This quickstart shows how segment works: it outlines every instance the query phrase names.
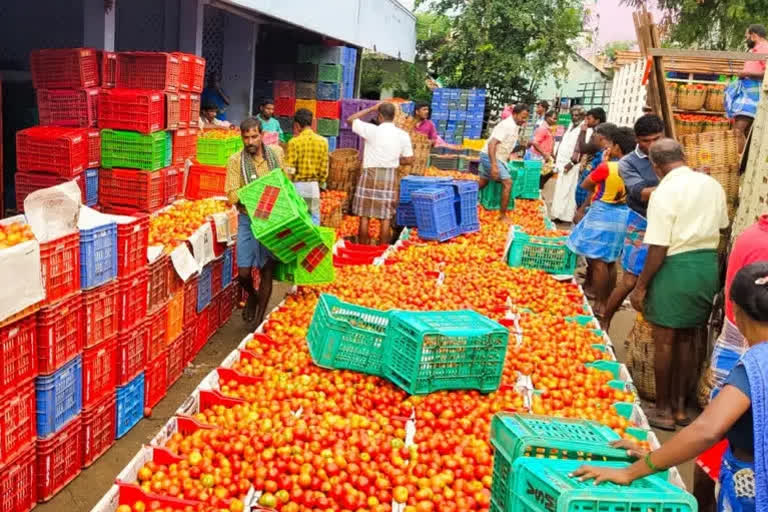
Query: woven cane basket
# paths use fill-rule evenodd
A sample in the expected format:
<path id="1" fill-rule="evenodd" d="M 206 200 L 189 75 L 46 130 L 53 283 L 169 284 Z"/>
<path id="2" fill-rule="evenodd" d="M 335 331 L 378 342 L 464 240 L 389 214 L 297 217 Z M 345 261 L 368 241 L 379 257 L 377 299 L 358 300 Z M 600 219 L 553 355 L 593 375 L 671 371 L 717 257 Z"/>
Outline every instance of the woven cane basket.
<path id="1" fill-rule="evenodd" d="M 342 205 L 342 209 L 345 213 L 348 212 L 350 207 L 360 173 L 360 166 L 359 152 L 355 149 L 345 148 L 343 149 L 338 149 L 330 153 L 329 158 L 329 173 L 327 181 L 327 187 L 331 190 L 341 190 L 345 191 L 347 195 L 345 200 Z"/>
<path id="2" fill-rule="evenodd" d="M 705 109 L 714 112 L 725 112 L 724 101 L 725 87 L 720 85 L 714 85 L 709 87 L 707 97 L 705 103 Z"/>
<path id="3" fill-rule="evenodd" d="M 677 94 L 677 106 L 681 109 L 694 111 L 703 109 L 706 99 L 707 93 L 707 89 L 703 88 L 699 88 L 679 87 Z"/>

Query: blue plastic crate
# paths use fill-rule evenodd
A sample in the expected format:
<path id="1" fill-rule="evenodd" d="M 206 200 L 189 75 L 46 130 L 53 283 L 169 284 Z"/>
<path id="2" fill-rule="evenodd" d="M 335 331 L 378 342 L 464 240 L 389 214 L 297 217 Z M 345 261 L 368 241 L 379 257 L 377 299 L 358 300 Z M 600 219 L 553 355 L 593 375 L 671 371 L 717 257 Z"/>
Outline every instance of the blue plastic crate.
<path id="1" fill-rule="evenodd" d="M 324 101 L 337 101 L 341 99 L 341 84 L 337 83 L 327 82 L 318 82 L 316 91 L 317 99 Z"/>
<path id="2" fill-rule="evenodd" d="M 116 439 L 121 438 L 139 422 L 143 416 L 144 408 L 144 391 L 145 383 L 144 372 L 142 372 L 126 385 L 117 387 L 116 396 Z"/>
<path id="3" fill-rule="evenodd" d="M 455 204 L 457 219 L 461 233 L 465 233 L 474 232 L 479 230 L 479 220 L 477 214 L 478 198 L 479 190 L 477 181 L 459 180 L 453 180 L 453 186 L 456 192 L 455 199 Z"/>
<path id="4" fill-rule="evenodd" d="M 452 100 L 459 100 L 461 94 L 460 90 L 456 89 L 451 89 L 449 94 L 449 98 Z"/>
<path id="5" fill-rule="evenodd" d="M 447 120 L 449 115 L 448 112 L 446 112 L 441 110 L 439 111 L 433 111 L 431 117 L 433 121 L 434 122 L 444 120 L 448 121 Z"/>
<path id="6" fill-rule="evenodd" d="M 48 376 L 38 376 L 35 381 L 36 395 L 36 410 L 37 434 L 39 438 L 45 438 L 57 431 L 80 412 L 82 408 L 82 357 L 78 355 L 53 374 Z"/>
<path id="7" fill-rule="evenodd" d="M 233 247 L 227 247 L 224 252 L 223 256 L 222 275 L 222 289 L 229 285 L 232 281 L 233 271 Z"/>
<path id="8" fill-rule="evenodd" d="M 405 102 L 400 105 L 402 111 L 408 115 L 412 115 L 413 113 L 414 103 L 412 102 Z"/>
<path id="9" fill-rule="evenodd" d="M 357 58 L 357 49 L 350 47 L 343 47 L 343 63 L 346 65 L 350 65 L 354 66 L 356 62 Z"/>
<path id="10" fill-rule="evenodd" d="M 198 314 L 210 304 L 212 297 L 212 273 L 211 264 L 204 266 L 198 279 L 197 310 Z"/>
<path id="11" fill-rule="evenodd" d="M 426 188 L 432 188 L 451 185 L 451 179 L 447 177 L 434 177 L 410 175 L 402 178 L 400 182 L 400 186 L 399 203 L 407 203 L 411 202 L 411 195 L 414 191 Z"/>
<path id="12" fill-rule="evenodd" d="M 336 150 L 337 146 L 337 137 L 333 136 L 334 137 L 325 137 L 325 138 L 328 142 L 328 151 L 331 152 Z"/>
<path id="13" fill-rule="evenodd" d="M 432 240 L 445 241 L 460 234 L 454 206 L 454 194 L 452 189 L 448 187 L 434 187 L 421 189 L 413 192 L 411 196 L 415 209 L 419 237 L 426 240 Z"/>
<path id="14" fill-rule="evenodd" d="M 80 230 L 80 266 L 81 288 L 88 289 L 101 285 L 117 277 L 117 224 L 113 222 L 102 226 Z"/>
<path id="15" fill-rule="evenodd" d="M 98 168 L 94 168 L 85 170 L 85 179 L 86 193 L 85 204 L 88 206 L 95 206 L 98 202 Z"/>
<path id="16" fill-rule="evenodd" d="M 408 202 L 407 203 L 401 202 L 398 205 L 396 212 L 396 225 L 403 227 L 416 227 L 417 223 L 416 222 L 415 209 L 412 203 Z"/>

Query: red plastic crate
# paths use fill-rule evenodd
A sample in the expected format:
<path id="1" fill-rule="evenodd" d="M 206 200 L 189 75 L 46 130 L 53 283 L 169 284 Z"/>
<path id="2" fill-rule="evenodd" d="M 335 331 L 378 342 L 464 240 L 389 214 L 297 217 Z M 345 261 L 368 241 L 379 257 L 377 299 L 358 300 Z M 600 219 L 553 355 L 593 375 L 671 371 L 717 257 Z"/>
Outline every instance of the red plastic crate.
<path id="1" fill-rule="evenodd" d="M 179 87 L 181 91 L 202 92 L 204 86 L 205 68 L 206 62 L 204 58 L 191 54 L 177 53 L 180 63 L 180 72 Z"/>
<path id="2" fill-rule="evenodd" d="M 87 169 L 100 167 L 101 159 L 101 149 L 100 130 L 97 128 L 91 128 L 86 130 L 86 135 L 88 139 Z"/>
<path id="3" fill-rule="evenodd" d="M 93 347 L 85 349 L 83 353 L 82 380 L 82 403 L 84 407 L 94 404 L 106 396 L 114 393 L 117 382 L 117 335 L 104 341 Z"/>
<path id="4" fill-rule="evenodd" d="M 202 199 L 210 197 L 225 195 L 226 167 L 210 166 L 195 163 L 189 167 L 185 196 L 190 199 Z"/>
<path id="5" fill-rule="evenodd" d="M 178 94 L 179 96 L 180 113 L 179 120 L 179 128 L 190 128 L 190 123 L 189 125 L 191 110 L 190 97 L 190 93 L 186 92 L 181 92 Z M 174 138 L 174 154 L 175 152 L 175 140 Z"/>
<path id="6" fill-rule="evenodd" d="M 168 350 L 167 348 L 147 363 L 144 370 L 145 392 L 145 410 L 153 408 L 167 394 L 168 380 L 168 361 L 169 359 Z"/>
<path id="7" fill-rule="evenodd" d="M 280 98 L 296 98 L 296 84 L 294 81 L 278 80 L 273 81 L 273 96 L 275 99 Z"/>
<path id="8" fill-rule="evenodd" d="M 99 174 L 99 204 L 106 207 L 115 208 L 124 208 L 130 211 L 138 211 L 150 213 L 163 207 L 165 198 L 164 183 L 164 175 L 161 170 L 153 171 L 146 171 L 115 168 L 111 169 L 101 168 Z"/>
<path id="9" fill-rule="evenodd" d="M 190 108 L 189 123 L 189 127 L 202 128 L 199 123 L 200 115 L 201 102 L 201 98 L 199 94 L 190 94 Z"/>
<path id="10" fill-rule="evenodd" d="M 222 283 L 223 259 L 218 259 L 212 262 L 211 285 L 211 293 L 212 297 L 217 296 L 222 290 Z"/>
<path id="11" fill-rule="evenodd" d="M 193 358 L 195 357 L 207 342 L 210 328 L 210 313 L 213 309 L 211 304 L 199 313 L 198 320 L 195 325 L 196 329 L 195 343 L 193 351 Z"/>
<path id="12" fill-rule="evenodd" d="M 37 332 L 36 315 L 32 314 L 0 328 L 0 386 L 5 389 L 26 381 L 37 375 Z"/>
<path id="13" fill-rule="evenodd" d="M 169 299 L 168 304 L 166 336 L 166 343 L 169 345 L 175 341 L 180 335 L 183 330 L 184 318 L 184 292 L 178 292 Z"/>
<path id="14" fill-rule="evenodd" d="M 83 130 L 75 128 L 44 126 L 36 126 L 16 132 L 16 143 L 17 171 L 39 171 L 53 173 L 66 177 L 73 177 L 84 170 L 88 162 L 88 140 L 83 135 Z"/>
<path id="15" fill-rule="evenodd" d="M 132 328 L 144 320 L 147 314 L 147 302 L 149 279 L 148 271 L 145 267 L 130 275 L 119 277 L 118 282 L 119 289 L 118 294 L 118 321 L 119 333 Z"/>
<path id="16" fill-rule="evenodd" d="M 84 407 L 82 413 L 81 441 L 83 448 L 82 468 L 86 468 L 94 462 L 114 444 L 116 433 L 116 400 L 114 391 L 89 407 Z"/>
<path id="17" fill-rule="evenodd" d="M 130 222 L 117 224 L 118 266 L 118 276 L 126 276 L 140 269 L 146 268 L 147 264 L 146 252 L 147 253 L 149 229 L 149 216 L 145 215 L 140 215 L 135 220 Z"/>
<path id="18" fill-rule="evenodd" d="M 295 107 L 296 101 L 295 97 L 286 98 L 279 97 L 274 99 L 274 111 L 275 115 L 280 116 L 293 117 L 295 112 Z"/>
<path id="19" fill-rule="evenodd" d="M 145 89 L 172 92 L 179 92 L 180 64 L 178 57 L 172 53 L 152 52 L 119 52 L 117 58 L 116 88 Z"/>
<path id="20" fill-rule="evenodd" d="M 341 105 L 339 101 L 317 101 L 316 106 L 316 117 L 319 118 L 335 119 L 339 119 L 341 114 Z"/>
<path id="21" fill-rule="evenodd" d="M 177 167 L 171 166 L 161 170 L 163 171 L 165 180 L 164 188 L 165 194 L 165 203 L 170 204 L 183 196 L 179 190 L 183 184 L 183 172 Z"/>
<path id="22" fill-rule="evenodd" d="M 12 512 L 27 512 L 34 508 L 37 502 L 36 465 L 36 450 L 35 443 L 31 443 L 12 461 L 0 468 L 0 491 L 2 495 L 2 503 L 3 511 Z"/>
<path id="23" fill-rule="evenodd" d="M 234 311 L 237 299 L 237 293 L 238 289 L 235 284 L 231 284 L 222 292 L 219 304 L 219 327 L 220 327 L 227 323 L 231 317 Z"/>
<path id="24" fill-rule="evenodd" d="M 96 126 L 98 111 L 99 88 L 89 88 L 85 89 L 37 89 L 37 101 L 40 124 L 55 126 L 90 127 Z"/>
<path id="25" fill-rule="evenodd" d="M 117 53 L 113 52 L 100 50 L 98 53 L 100 65 L 100 74 L 101 86 L 104 88 L 114 88 L 116 81 Z"/>
<path id="26" fill-rule="evenodd" d="M 83 304 L 81 295 L 78 293 L 63 301 L 41 308 L 38 313 L 37 326 L 37 337 L 38 373 L 44 375 L 50 375 L 82 351 L 84 334 L 83 321 Z"/>
<path id="27" fill-rule="evenodd" d="M 166 255 L 163 255 L 148 265 L 149 275 L 149 281 L 148 304 L 147 310 L 150 315 L 159 308 L 166 304 L 170 295 L 169 290 L 170 257 Z"/>
<path id="28" fill-rule="evenodd" d="M 44 304 L 51 304 L 80 290 L 80 262 L 79 231 L 49 242 L 41 243 L 40 248 L 41 270 L 43 283 L 46 293 Z"/>
<path id="29" fill-rule="evenodd" d="M 184 330 L 181 337 L 183 339 L 184 357 L 185 365 L 189 363 L 194 359 L 195 355 L 196 338 L 197 332 L 196 326 L 197 325 L 193 324 L 189 326 L 185 326 Z"/>
<path id="30" fill-rule="evenodd" d="M 180 119 L 181 115 L 180 108 L 180 101 L 179 94 L 167 92 L 165 95 L 165 106 L 166 110 L 165 117 L 165 128 L 169 130 L 177 130 L 180 126 Z"/>
<path id="31" fill-rule="evenodd" d="M 141 133 L 148 134 L 165 128 L 165 96 L 162 91 L 152 90 L 130 89 L 116 88 L 114 89 L 102 89 L 100 94 L 98 124 L 100 128 L 136 131 Z"/>
<path id="32" fill-rule="evenodd" d="M 194 323 L 197 319 L 198 314 L 197 311 L 197 297 L 198 291 L 197 287 L 198 281 L 198 277 L 196 276 L 184 283 L 184 313 L 183 317 L 184 326 L 186 327 Z"/>
<path id="33" fill-rule="evenodd" d="M 96 50 L 81 48 L 72 48 L 70 49 L 50 49 L 36 50 L 31 53 L 30 60 L 33 84 L 36 89 L 48 88 L 53 89 L 99 87 L 99 70 Z"/>
<path id="34" fill-rule="evenodd" d="M 64 177 L 59 175 L 36 172 L 22 172 L 20 171 L 15 173 L 15 195 L 17 207 L 17 211 L 24 212 L 24 201 L 27 196 L 33 192 L 71 181 L 75 181 L 81 190 L 81 199 L 84 204 L 86 201 L 86 185 L 84 177 L 84 171 L 79 172 L 73 177 Z"/>
<path id="35" fill-rule="evenodd" d="M 78 415 L 59 431 L 46 439 L 37 441 L 37 500 L 41 503 L 49 500 L 81 472 L 83 449 L 81 431 L 81 416 Z"/>
<path id="36" fill-rule="evenodd" d="M 188 158 L 194 157 L 196 153 L 197 131 L 196 129 L 181 128 L 173 133 L 172 146 L 173 155 L 172 159 L 172 163 L 176 165 L 184 164 Z"/>
<path id="37" fill-rule="evenodd" d="M 182 376 L 186 363 L 186 348 L 185 344 L 187 340 L 183 333 L 175 339 L 168 348 L 167 388 L 169 388 Z"/>
<path id="38" fill-rule="evenodd" d="M 117 340 L 117 378 L 116 383 L 118 387 L 126 384 L 143 371 L 146 360 L 145 348 L 149 341 L 149 328 L 146 320 L 142 320 L 141 322 L 130 329 L 119 333 Z"/>
<path id="39" fill-rule="evenodd" d="M 113 281 L 82 293 L 85 323 L 84 348 L 93 347 L 102 342 L 113 337 L 119 332 L 119 286 L 117 281 Z"/>
<path id="40" fill-rule="evenodd" d="M 151 360 L 156 357 L 166 349 L 167 311 L 167 306 L 163 306 L 148 317 L 148 323 L 149 335 L 147 339 L 147 344 L 145 348 L 145 356 L 147 361 Z"/>
<path id="41" fill-rule="evenodd" d="M 0 401 L 1 410 L 0 419 L 0 462 L 4 464 L 12 460 L 36 439 L 36 404 L 35 385 L 33 380 L 29 380 L 16 386 L 4 388 L 5 392 Z"/>

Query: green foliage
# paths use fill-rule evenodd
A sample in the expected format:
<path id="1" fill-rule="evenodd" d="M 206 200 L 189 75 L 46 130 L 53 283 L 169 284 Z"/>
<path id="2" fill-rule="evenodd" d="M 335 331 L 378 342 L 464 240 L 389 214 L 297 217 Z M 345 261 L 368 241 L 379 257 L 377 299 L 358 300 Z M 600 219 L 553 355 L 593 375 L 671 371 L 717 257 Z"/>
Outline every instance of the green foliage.
<path id="1" fill-rule="evenodd" d="M 414 64 L 367 56 L 364 56 L 362 64 L 361 81 L 361 96 L 378 99 L 380 93 L 383 89 L 392 90 L 394 96 L 415 101 L 422 101 L 431 102 L 431 92 L 426 85 L 427 72 L 425 65 L 418 63 Z"/>
<path id="2" fill-rule="evenodd" d="M 617 51 L 627 51 L 631 49 L 634 45 L 636 41 L 625 40 L 627 41 L 614 41 L 606 44 L 602 52 L 605 56 L 612 60 L 615 59 Z"/>
<path id="3" fill-rule="evenodd" d="M 485 86 L 488 90 L 490 107 L 495 109 L 514 101 L 532 101 L 537 83 L 550 76 L 563 77 L 567 61 L 573 50 L 573 43 L 582 31 L 584 14 L 581 0 L 434 0 L 428 2 L 417 0 L 417 7 L 422 4 L 428 5 L 433 17 L 429 26 L 443 28 L 445 21 L 449 23 L 449 31 L 434 30 L 429 41 L 430 71 L 441 79 L 446 87 L 468 88 Z"/>
<path id="4" fill-rule="evenodd" d="M 664 14 L 663 24 L 668 30 L 668 36 L 671 43 L 676 43 L 684 47 L 717 50 L 728 50 L 745 49 L 744 34 L 748 26 L 753 23 L 764 23 L 768 17 L 768 2 L 762 0 L 622 0 L 626 5 L 637 7 L 644 6 L 661 8 Z"/>

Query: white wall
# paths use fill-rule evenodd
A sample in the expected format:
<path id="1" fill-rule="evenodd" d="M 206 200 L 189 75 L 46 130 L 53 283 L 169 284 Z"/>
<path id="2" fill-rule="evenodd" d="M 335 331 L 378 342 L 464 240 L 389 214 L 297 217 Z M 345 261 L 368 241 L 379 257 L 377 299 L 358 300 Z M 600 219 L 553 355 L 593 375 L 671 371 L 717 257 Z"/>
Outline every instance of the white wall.
<path id="1" fill-rule="evenodd" d="M 558 86 L 554 78 L 550 78 L 539 86 L 536 94 L 537 98 L 551 100 L 556 98 L 569 97 L 581 97 L 580 90 L 582 83 L 589 82 L 607 81 L 601 73 L 596 68 L 577 56 L 572 56 L 568 61 L 566 68 L 567 72 L 566 78 L 562 80 L 560 85 Z"/>

